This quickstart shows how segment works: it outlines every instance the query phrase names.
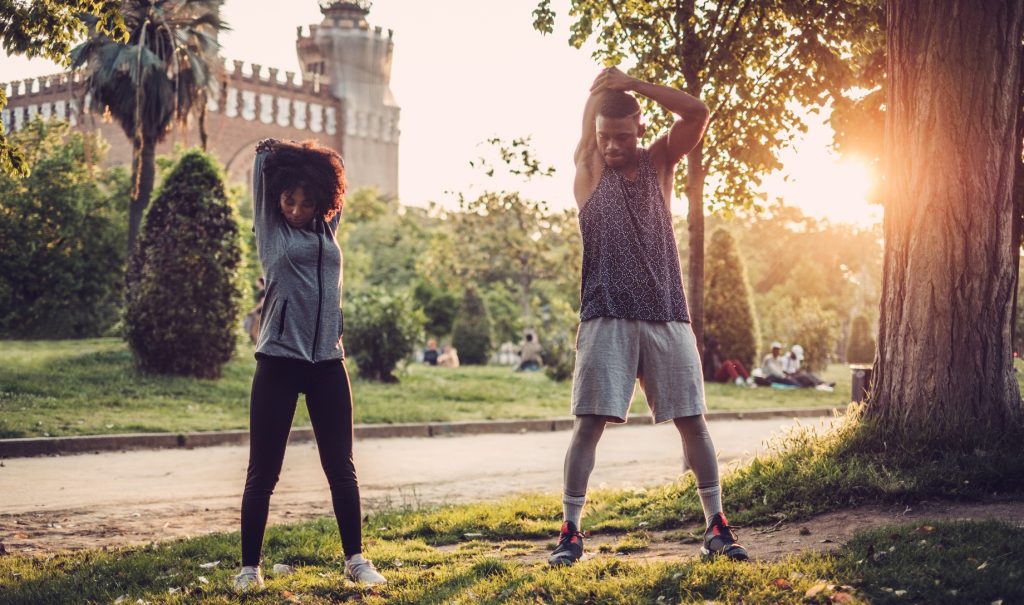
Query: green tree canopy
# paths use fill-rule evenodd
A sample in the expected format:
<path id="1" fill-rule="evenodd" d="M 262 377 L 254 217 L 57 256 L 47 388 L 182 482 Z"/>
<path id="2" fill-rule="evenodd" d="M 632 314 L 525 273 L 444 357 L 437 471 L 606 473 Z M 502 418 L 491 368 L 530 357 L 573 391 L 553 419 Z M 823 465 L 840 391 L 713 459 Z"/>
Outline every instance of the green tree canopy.
<path id="1" fill-rule="evenodd" d="M 78 37 L 86 33 L 87 28 L 80 15 L 89 15 L 96 19 L 96 28 L 111 39 L 122 41 L 127 39 L 128 33 L 121 15 L 121 0 L 0 0 L 0 41 L 6 53 L 26 56 L 30 58 L 43 57 L 61 64 L 68 64 L 71 45 Z M 11 146 L 0 126 L 0 174 L 26 175 L 30 167 L 21 149 L 16 145 Z M 0 110 L 6 107 L 7 99 L 4 90 L 0 87 Z"/>
<path id="2" fill-rule="evenodd" d="M 0 335 L 10 338 L 76 338 L 101 336 L 119 320 L 124 276 L 127 176 L 123 169 L 102 169 L 97 166 L 105 151 L 97 136 L 70 131 L 67 123 L 36 120 L 12 135 L 11 141 L 23 149 L 30 174 L 24 178 L 0 174 L 0 260 Z"/>

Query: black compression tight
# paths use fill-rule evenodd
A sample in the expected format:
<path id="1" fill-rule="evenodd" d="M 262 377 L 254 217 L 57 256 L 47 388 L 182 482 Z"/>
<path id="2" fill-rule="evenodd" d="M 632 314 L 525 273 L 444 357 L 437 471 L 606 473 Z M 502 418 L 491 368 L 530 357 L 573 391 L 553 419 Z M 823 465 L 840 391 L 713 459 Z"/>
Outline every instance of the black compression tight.
<path id="1" fill-rule="evenodd" d="M 291 425 L 299 394 L 304 393 L 322 465 L 330 486 L 334 510 L 346 558 L 361 551 L 361 512 L 359 492 L 353 459 L 353 416 L 351 392 L 345 365 L 339 360 L 315 363 L 259 355 L 252 386 L 250 413 L 250 453 L 241 511 L 242 566 L 254 566 L 259 564 L 269 508 L 269 501 L 280 474 Z"/>

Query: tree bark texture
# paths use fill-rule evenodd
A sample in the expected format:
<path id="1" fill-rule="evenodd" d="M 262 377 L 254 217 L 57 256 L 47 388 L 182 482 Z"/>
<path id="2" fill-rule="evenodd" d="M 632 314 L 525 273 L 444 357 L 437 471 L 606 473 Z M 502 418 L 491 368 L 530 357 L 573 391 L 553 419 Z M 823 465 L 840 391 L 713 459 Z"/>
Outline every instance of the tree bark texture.
<path id="1" fill-rule="evenodd" d="M 702 151 L 703 140 L 687 155 L 687 175 L 685 192 L 688 202 L 688 213 L 687 218 L 689 255 L 687 305 L 689 315 L 698 348 L 702 350 L 703 342 L 704 274 L 704 221 L 703 191 L 705 176 Z"/>
<path id="2" fill-rule="evenodd" d="M 136 196 L 131 199 L 129 209 L 129 224 L 128 245 L 129 255 L 133 250 L 139 235 L 144 214 L 152 193 L 155 175 L 155 143 L 144 140 L 141 149 L 136 151 L 137 161 L 142 163 L 139 169 L 139 184 Z"/>
<path id="3" fill-rule="evenodd" d="M 885 247 L 879 333 L 873 385 L 867 413 L 885 429 L 905 438 L 947 438 L 956 441 L 995 435 L 1022 424 L 1021 400 L 1012 365 L 1011 310 L 1015 283 L 1013 250 L 1015 139 L 1019 97 L 1022 23 L 1024 16 L 1024 0 L 904 0 L 887 3 L 889 89 L 886 113 L 886 170 Z"/>

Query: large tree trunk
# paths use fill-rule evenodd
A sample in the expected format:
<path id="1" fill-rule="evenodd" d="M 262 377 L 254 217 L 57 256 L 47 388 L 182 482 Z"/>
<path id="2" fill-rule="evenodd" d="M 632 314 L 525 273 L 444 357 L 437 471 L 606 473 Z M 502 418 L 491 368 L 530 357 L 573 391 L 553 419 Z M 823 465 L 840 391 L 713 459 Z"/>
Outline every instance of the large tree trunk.
<path id="1" fill-rule="evenodd" d="M 688 203 L 688 240 L 689 254 L 687 306 L 698 348 L 702 350 L 703 342 L 704 276 L 704 218 L 703 191 L 705 176 L 703 165 L 703 140 L 687 155 L 687 171 L 685 193 Z"/>
<path id="2" fill-rule="evenodd" d="M 887 2 L 889 87 L 886 116 L 886 171 L 885 250 L 879 336 L 868 415 L 897 437 L 969 441 L 1019 427 L 1022 419 L 1021 399 L 1012 368 L 1010 319 L 1014 285 L 1013 228 L 1014 141 L 1019 97 L 1019 63 L 1024 0 L 951 0 L 944 2 L 909 1 Z"/>
<path id="3" fill-rule="evenodd" d="M 129 231 L 128 244 L 129 254 L 133 250 L 137 240 L 145 210 L 148 204 L 153 189 L 155 172 L 155 143 L 144 140 L 141 149 L 136 149 L 133 153 L 134 159 L 133 164 L 136 164 L 135 172 L 139 180 L 136 194 L 131 200 L 129 208 Z M 142 162 L 140 167 L 137 163 L 137 162 Z"/>

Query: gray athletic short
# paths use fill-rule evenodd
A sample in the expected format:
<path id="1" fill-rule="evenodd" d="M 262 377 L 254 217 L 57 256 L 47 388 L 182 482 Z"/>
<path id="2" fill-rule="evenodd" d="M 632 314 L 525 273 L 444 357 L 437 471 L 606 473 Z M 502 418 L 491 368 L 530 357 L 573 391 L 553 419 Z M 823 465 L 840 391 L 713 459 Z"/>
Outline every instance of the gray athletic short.
<path id="1" fill-rule="evenodd" d="M 601 317 L 582 322 L 578 328 L 572 398 L 572 415 L 605 415 L 613 422 L 625 422 L 638 378 L 657 423 L 680 417 L 704 414 L 706 408 L 701 363 L 691 325 L 685 322 L 655 322 Z"/>

